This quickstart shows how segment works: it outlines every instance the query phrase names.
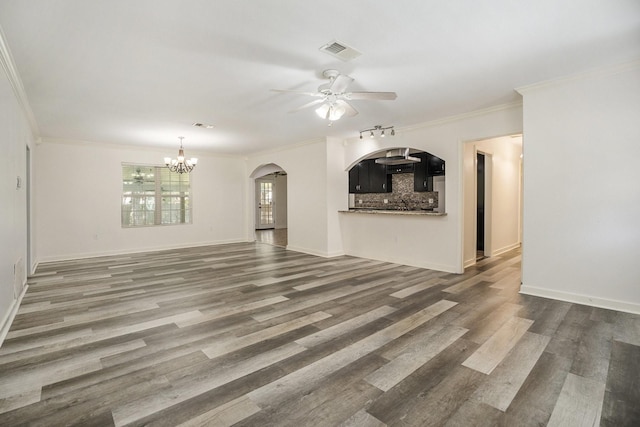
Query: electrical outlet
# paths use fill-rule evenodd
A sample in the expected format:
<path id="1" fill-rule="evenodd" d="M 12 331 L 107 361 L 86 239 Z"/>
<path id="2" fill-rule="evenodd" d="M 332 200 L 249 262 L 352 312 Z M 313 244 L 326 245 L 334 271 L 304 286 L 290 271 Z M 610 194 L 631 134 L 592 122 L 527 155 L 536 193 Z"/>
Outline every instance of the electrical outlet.
<path id="1" fill-rule="evenodd" d="M 429 198 L 428 201 L 429 204 L 433 204 L 434 203 L 434 199 L 433 198 Z"/>
<path id="2" fill-rule="evenodd" d="M 388 204 L 388 199 L 383 199 L 383 203 L 386 204 Z"/>
<path id="3" fill-rule="evenodd" d="M 363 202 L 362 198 L 361 200 L 360 198 L 358 201 L 359 204 L 362 204 Z"/>

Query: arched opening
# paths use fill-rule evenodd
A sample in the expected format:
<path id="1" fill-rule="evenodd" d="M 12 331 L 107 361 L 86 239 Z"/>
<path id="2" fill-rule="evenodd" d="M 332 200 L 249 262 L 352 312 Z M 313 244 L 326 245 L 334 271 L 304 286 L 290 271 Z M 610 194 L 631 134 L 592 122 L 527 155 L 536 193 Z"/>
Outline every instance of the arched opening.
<path id="1" fill-rule="evenodd" d="M 287 226 L 287 172 L 277 164 L 270 163 L 257 167 L 250 177 L 254 179 L 254 237 L 255 241 L 281 247 L 286 247 L 288 239 Z"/>
<path id="2" fill-rule="evenodd" d="M 373 152 L 360 158 L 348 169 L 349 175 L 349 209 L 402 210 L 419 210 L 445 213 L 445 160 L 431 153 L 422 150 L 405 147 L 403 148 L 387 148 Z"/>

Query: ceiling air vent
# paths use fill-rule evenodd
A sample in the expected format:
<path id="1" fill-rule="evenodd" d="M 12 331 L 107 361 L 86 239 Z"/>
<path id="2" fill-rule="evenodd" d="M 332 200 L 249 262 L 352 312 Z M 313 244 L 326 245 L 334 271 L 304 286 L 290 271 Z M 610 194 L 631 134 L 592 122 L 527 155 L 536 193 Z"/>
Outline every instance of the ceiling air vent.
<path id="1" fill-rule="evenodd" d="M 196 122 L 192 124 L 192 126 L 197 127 L 202 127 L 207 129 L 211 129 L 215 126 L 209 124 L 205 124 L 197 122 Z"/>
<path id="2" fill-rule="evenodd" d="M 362 53 L 353 48 L 348 46 L 345 44 L 336 40 L 334 40 L 319 48 L 319 50 L 338 58 L 344 61 L 349 61 L 361 55 Z"/>

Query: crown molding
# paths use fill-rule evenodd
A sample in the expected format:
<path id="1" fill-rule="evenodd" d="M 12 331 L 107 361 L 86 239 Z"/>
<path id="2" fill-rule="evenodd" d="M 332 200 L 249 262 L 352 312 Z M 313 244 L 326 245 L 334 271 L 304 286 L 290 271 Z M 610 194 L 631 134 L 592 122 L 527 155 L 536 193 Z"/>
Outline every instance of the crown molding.
<path id="1" fill-rule="evenodd" d="M 327 137 L 321 137 L 317 138 L 313 138 L 296 143 L 291 144 L 272 148 L 270 149 L 249 153 L 243 156 L 246 159 L 267 155 L 302 147 L 319 143 L 327 142 Z"/>
<path id="2" fill-rule="evenodd" d="M 125 150 L 128 151 L 149 152 L 160 153 L 170 151 L 175 154 L 178 148 L 178 144 L 174 147 L 147 146 L 104 142 L 96 141 L 59 138 L 39 138 L 38 144 L 65 145 L 89 147 L 96 147 L 121 151 Z M 188 149 L 189 154 L 195 154 L 199 156 L 240 159 L 244 159 L 244 155 L 219 153 L 206 150 Z"/>
<path id="3" fill-rule="evenodd" d="M 19 104 L 23 111 L 28 121 L 34 138 L 38 140 L 40 133 L 35 117 L 31 108 L 21 79 L 19 75 L 5 36 L 1 26 L 0 28 L 0 63 L 5 72 Z"/>
<path id="4" fill-rule="evenodd" d="M 515 90 L 522 95 L 536 90 L 568 83 L 570 82 L 616 74 L 638 68 L 640 68 L 640 58 L 637 59 L 612 65 L 592 69 L 585 71 L 540 82 L 516 88 Z"/>
<path id="5" fill-rule="evenodd" d="M 396 135 L 400 132 L 414 131 L 420 129 L 438 126 L 466 119 L 482 116 L 496 112 L 520 108 L 522 108 L 523 103 L 520 99 L 519 101 L 497 105 L 464 113 L 456 115 L 449 116 L 418 124 L 404 127 L 396 128 Z"/>

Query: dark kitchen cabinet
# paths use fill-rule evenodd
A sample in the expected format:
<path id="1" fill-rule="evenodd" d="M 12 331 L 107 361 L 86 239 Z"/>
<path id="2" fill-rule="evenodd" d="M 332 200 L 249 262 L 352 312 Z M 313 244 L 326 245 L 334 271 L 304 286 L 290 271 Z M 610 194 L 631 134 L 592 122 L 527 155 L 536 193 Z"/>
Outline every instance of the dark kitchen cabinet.
<path id="1" fill-rule="evenodd" d="M 368 165 L 364 162 L 360 162 L 352 167 L 349 171 L 349 193 L 362 193 L 367 192 L 368 188 L 369 176 L 369 169 Z"/>
<path id="2" fill-rule="evenodd" d="M 414 156 L 420 158 L 420 162 L 415 164 L 414 169 L 414 191 L 421 192 L 433 191 L 433 176 L 445 176 L 445 161 L 428 153 L 424 152 L 422 153 L 411 154 Z"/>
<path id="3" fill-rule="evenodd" d="M 382 193 L 391 192 L 391 176 L 387 174 L 387 166 L 383 164 L 377 164 L 374 160 L 370 160 L 369 169 L 369 188 L 370 192 L 375 193 Z"/>
<path id="4" fill-rule="evenodd" d="M 386 166 L 384 165 L 375 163 L 375 160 L 371 159 L 362 161 L 353 167 L 349 172 L 349 193 L 382 193 L 391 192 L 391 177 L 387 175 Z"/>
<path id="5" fill-rule="evenodd" d="M 445 161 L 433 155 L 428 155 L 430 156 L 428 164 L 428 172 L 430 176 L 445 176 Z"/>

